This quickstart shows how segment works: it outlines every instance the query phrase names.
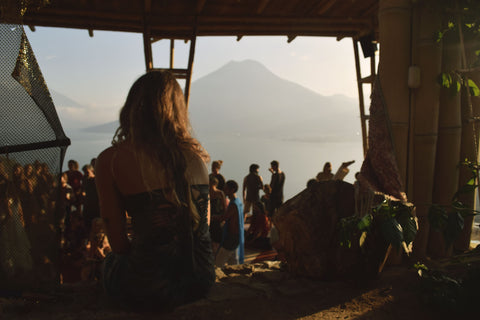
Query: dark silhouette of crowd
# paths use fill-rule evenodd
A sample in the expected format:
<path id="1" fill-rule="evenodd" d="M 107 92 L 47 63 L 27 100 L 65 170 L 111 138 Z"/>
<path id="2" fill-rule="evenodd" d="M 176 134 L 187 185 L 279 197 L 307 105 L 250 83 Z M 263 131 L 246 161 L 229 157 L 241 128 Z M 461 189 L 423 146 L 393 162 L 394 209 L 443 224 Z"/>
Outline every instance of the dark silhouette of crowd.
<path id="1" fill-rule="evenodd" d="M 96 189 L 94 168 L 92 164 L 85 165 L 83 174 L 78 171 L 78 163 L 74 160 L 69 160 L 69 170 L 58 175 L 52 173 L 48 164 L 37 160 L 23 165 L 7 157 L 0 157 L 0 277 L 4 277 L 0 281 L 10 282 L 46 281 L 57 278 L 59 269 L 61 282 L 76 282 L 82 280 L 93 280 L 100 277 L 99 265 L 109 247 L 107 237 L 102 237 L 103 229 L 99 211 L 98 197 Z"/>

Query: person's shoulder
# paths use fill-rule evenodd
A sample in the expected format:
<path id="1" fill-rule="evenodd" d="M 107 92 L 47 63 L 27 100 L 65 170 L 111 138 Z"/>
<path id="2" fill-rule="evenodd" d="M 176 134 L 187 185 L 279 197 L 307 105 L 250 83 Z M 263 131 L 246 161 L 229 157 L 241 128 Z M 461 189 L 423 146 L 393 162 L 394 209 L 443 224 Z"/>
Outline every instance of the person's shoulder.
<path id="1" fill-rule="evenodd" d="M 193 180 L 198 181 L 199 177 L 202 182 L 200 183 L 204 183 L 209 184 L 208 179 L 209 177 L 208 170 L 207 166 L 205 162 L 198 154 L 193 153 L 189 153 L 185 155 L 187 162 L 188 170 L 190 174 L 195 179 Z"/>
<path id="2" fill-rule="evenodd" d="M 98 155 L 95 165 L 95 171 L 98 175 L 98 171 L 102 171 L 103 170 L 107 167 L 111 166 L 114 155 L 117 151 L 117 147 L 116 146 L 112 146 L 104 150 Z"/>

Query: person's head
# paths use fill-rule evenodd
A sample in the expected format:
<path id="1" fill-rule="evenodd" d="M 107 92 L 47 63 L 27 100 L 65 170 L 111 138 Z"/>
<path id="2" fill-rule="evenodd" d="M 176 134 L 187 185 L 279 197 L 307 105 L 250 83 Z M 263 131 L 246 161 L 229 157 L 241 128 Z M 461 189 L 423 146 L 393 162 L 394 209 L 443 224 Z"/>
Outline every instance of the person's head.
<path id="1" fill-rule="evenodd" d="M 259 165 L 257 164 L 251 164 L 249 168 L 249 172 L 252 173 L 258 173 L 259 167 Z"/>
<path id="2" fill-rule="evenodd" d="M 83 172 L 86 177 L 93 177 L 95 176 L 94 171 L 93 165 L 87 164 L 83 166 L 82 169 Z"/>
<path id="3" fill-rule="evenodd" d="M 233 180 L 228 180 L 225 184 L 224 191 L 227 196 L 229 196 L 235 194 L 238 190 L 238 183 Z"/>
<path id="4" fill-rule="evenodd" d="M 270 185 L 269 184 L 265 184 L 263 188 L 264 193 L 268 195 L 272 193 L 271 192 L 272 190 Z"/>
<path id="5" fill-rule="evenodd" d="M 264 204 L 260 201 L 258 201 L 254 203 L 253 208 L 253 212 L 257 214 L 265 214 L 265 208 Z"/>
<path id="6" fill-rule="evenodd" d="M 200 217 L 192 201 L 189 183 L 186 173 L 187 169 L 187 163 L 186 156 L 194 155 L 206 161 L 210 160 L 208 154 L 196 139 L 192 138 L 188 113 L 182 89 L 171 72 L 167 71 L 152 71 L 141 76 L 132 86 L 129 92 L 125 103 L 120 112 L 120 125 L 115 134 L 113 144 L 115 145 L 125 142 L 132 146 L 135 150 L 143 180 L 147 182 L 147 168 L 158 164 L 164 168 L 166 185 L 164 190 L 170 190 L 166 196 L 170 201 L 178 206 L 182 206 L 186 204 L 194 221 L 194 225 L 198 224 Z M 154 190 L 148 184 L 149 191 Z"/>
<path id="7" fill-rule="evenodd" d="M 29 177 L 31 177 L 33 174 L 33 165 L 31 164 L 26 164 L 24 167 L 24 171 L 26 176 Z"/>
<path id="8" fill-rule="evenodd" d="M 272 160 L 270 164 L 272 169 L 274 170 L 272 171 L 278 171 L 279 167 L 279 162 L 275 160 Z"/>
<path id="9" fill-rule="evenodd" d="M 22 166 L 19 164 L 15 164 L 12 168 L 12 173 L 13 177 L 17 177 L 17 178 L 23 175 L 24 174 L 24 170 Z"/>
<path id="10" fill-rule="evenodd" d="M 168 150 L 167 154 L 163 151 L 158 153 L 163 160 L 172 156 L 171 152 L 178 149 L 185 149 L 192 150 L 206 159 L 208 156 L 199 143 L 190 134 L 191 129 L 186 105 L 182 89 L 171 72 L 167 71 L 151 71 L 140 77 L 132 86 L 129 92 L 125 103 L 120 112 L 120 125 L 115 134 L 114 144 L 124 141 L 129 141 L 140 151 L 148 153 L 149 149 L 155 145 L 155 149 Z"/>
<path id="11" fill-rule="evenodd" d="M 220 170 L 223 163 L 223 161 L 221 160 L 217 160 L 212 162 L 211 167 L 212 173 L 217 174 L 218 174 Z"/>
<path id="12" fill-rule="evenodd" d="M 77 161 L 72 159 L 68 161 L 68 166 L 69 170 L 73 171 L 77 171 L 79 167 L 79 165 Z"/>
<path id="13" fill-rule="evenodd" d="M 215 188 L 217 187 L 219 182 L 217 178 L 213 176 L 210 176 L 209 179 L 209 184 L 211 188 Z"/>
<path id="14" fill-rule="evenodd" d="M 332 169 L 332 167 L 330 162 L 326 162 L 324 165 L 323 170 L 323 172 L 326 172 L 331 173 Z"/>
<path id="15" fill-rule="evenodd" d="M 94 168 L 95 168 L 96 160 L 96 158 L 92 158 L 90 162 L 90 165 Z"/>
<path id="16" fill-rule="evenodd" d="M 62 186 L 66 186 L 68 182 L 68 176 L 66 172 L 63 172 L 61 175 L 61 182 Z"/>
<path id="17" fill-rule="evenodd" d="M 309 179 L 307 182 L 307 188 L 310 188 L 314 186 L 317 182 L 317 180 L 315 179 Z"/>

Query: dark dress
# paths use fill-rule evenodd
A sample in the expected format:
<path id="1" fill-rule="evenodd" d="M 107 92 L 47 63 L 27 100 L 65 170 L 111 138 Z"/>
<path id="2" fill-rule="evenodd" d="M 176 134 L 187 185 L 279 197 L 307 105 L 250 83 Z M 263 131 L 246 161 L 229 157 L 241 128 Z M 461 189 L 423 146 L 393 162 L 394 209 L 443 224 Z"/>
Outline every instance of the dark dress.
<path id="1" fill-rule="evenodd" d="M 210 229 L 209 227 L 211 239 L 213 242 L 220 243 L 222 239 L 222 232 L 223 234 L 221 223 L 220 221 L 213 218 L 214 216 L 218 216 L 224 214 L 224 203 L 223 199 L 219 198 L 212 198 L 210 199 L 211 207 L 211 216 L 212 218 L 210 222 Z"/>
<path id="2" fill-rule="evenodd" d="M 198 228 L 193 230 L 189 213 L 182 208 L 178 209 L 168 202 L 161 190 L 131 195 L 124 198 L 127 211 L 132 218 L 132 223 L 134 234 L 132 241 L 131 252 L 127 255 L 111 253 L 105 258 L 104 267 L 104 286 L 107 293 L 111 296 L 119 298 L 135 307 L 148 306 L 154 307 L 163 306 L 176 306 L 205 296 L 215 280 L 214 262 L 207 222 L 207 217 L 209 189 L 209 185 L 195 185 L 190 187 L 199 191 L 200 195 L 194 202 L 201 217 Z"/>

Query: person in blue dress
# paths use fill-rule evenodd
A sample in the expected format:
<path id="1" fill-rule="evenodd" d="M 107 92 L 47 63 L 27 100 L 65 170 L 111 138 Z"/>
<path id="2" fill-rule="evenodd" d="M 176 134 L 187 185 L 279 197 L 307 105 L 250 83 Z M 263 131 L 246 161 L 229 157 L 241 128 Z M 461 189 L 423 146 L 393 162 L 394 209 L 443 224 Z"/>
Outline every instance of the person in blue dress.
<path id="1" fill-rule="evenodd" d="M 219 249 L 216 255 L 215 262 L 216 266 L 222 267 L 226 264 L 232 265 L 244 263 L 244 225 L 243 204 L 236 194 L 238 190 L 238 185 L 233 179 L 226 182 L 224 189 L 225 194 L 229 199 L 229 203 L 227 208 L 225 214 L 214 217 L 220 221 L 225 221 L 223 229 L 223 234 Z"/>

